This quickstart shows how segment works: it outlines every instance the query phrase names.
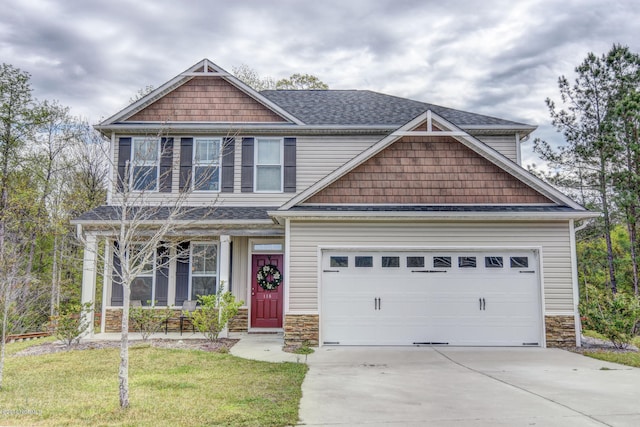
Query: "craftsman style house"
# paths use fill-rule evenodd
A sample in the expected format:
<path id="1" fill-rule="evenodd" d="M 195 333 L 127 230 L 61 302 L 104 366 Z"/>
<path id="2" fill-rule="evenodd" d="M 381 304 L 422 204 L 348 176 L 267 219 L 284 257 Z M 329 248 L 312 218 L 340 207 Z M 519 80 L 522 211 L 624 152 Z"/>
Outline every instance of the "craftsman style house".
<path id="1" fill-rule="evenodd" d="M 579 344 L 578 292 L 573 221 L 595 215 L 520 167 L 520 144 L 536 127 L 364 90 L 253 90 L 207 59 L 202 61 L 95 127 L 111 140 L 112 182 L 119 183 L 127 166 L 144 173 L 129 186 L 146 194 L 144 210 L 184 196 L 191 212 L 167 240 L 170 253 L 182 252 L 165 266 L 157 262 L 133 282 L 131 299 L 180 309 L 185 302 L 224 287 L 246 303 L 228 327 L 232 331 L 284 331 L 285 342 L 318 345 L 420 345 L 558 346 Z M 119 260 L 108 256 L 114 244 L 105 226 L 121 199 L 120 186 L 111 184 L 107 204 L 74 220 L 86 243 L 82 301 L 102 301 L 101 331 L 118 332 L 123 299 L 121 286 L 109 279 Z M 96 249 L 104 243 L 106 252 L 105 281 L 101 296 L 96 294 Z M 167 220 L 160 209 L 148 225 Z"/>

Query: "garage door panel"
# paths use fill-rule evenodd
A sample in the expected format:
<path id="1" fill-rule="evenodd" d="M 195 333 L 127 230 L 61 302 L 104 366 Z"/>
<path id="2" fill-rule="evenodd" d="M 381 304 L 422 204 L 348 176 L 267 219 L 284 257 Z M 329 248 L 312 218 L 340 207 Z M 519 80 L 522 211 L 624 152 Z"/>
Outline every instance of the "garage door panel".
<path id="1" fill-rule="evenodd" d="M 520 345 L 540 342 L 541 328 L 540 289 L 536 258 L 533 251 L 490 251 L 392 251 L 326 252 L 322 260 L 323 271 L 321 289 L 321 332 L 324 342 L 354 345 L 408 345 L 424 342 L 458 345 Z"/>

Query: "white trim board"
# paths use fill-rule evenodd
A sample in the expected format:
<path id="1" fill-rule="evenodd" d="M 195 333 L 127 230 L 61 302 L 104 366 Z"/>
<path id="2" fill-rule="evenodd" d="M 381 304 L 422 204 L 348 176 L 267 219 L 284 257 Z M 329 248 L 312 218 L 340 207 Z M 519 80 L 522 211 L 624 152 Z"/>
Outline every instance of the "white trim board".
<path id="1" fill-rule="evenodd" d="M 584 207 L 578 204 L 568 197 L 548 184 L 531 174 L 493 149 L 433 112 L 429 110 L 412 120 L 355 157 L 344 165 L 295 196 L 281 206 L 279 210 L 286 210 L 303 202 L 379 153 L 397 141 L 405 135 L 412 134 L 412 130 L 426 121 L 428 126 L 434 122 L 441 128 L 447 129 L 445 132 L 454 132 L 453 138 L 500 168 L 550 199 L 562 205 L 568 206 L 576 210 L 585 211 Z M 418 132 L 437 136 L 446 136 L 442 131 Z"/>

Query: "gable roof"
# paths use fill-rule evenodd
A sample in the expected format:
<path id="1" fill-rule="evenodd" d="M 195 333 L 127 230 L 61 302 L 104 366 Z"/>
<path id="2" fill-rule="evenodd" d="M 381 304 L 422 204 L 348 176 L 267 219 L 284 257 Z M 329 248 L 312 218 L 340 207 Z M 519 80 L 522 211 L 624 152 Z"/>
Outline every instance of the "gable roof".
<path id="1" fill-rule="evenodd" d="M 207 59 L 200 61 L 164 84 L 151 92 L 105 120 L 96 126 L 98 130 L 107 128 L 111 125 L 123 122 L 142 110 L 196 77 L 216 77 L 222 79 L 237 89 L 283 118 L 288 122 L 298 124 L 303 124 L 303 122 L 247 85 L 231 74 Z"/>
<path id="2" fill-rule="evenodd" d="M 367 125 L 385 125 L 397 127 L 401 126 L 428 110 L 433 112 L 460 128 L 467 129 L 478 129 L 485 126 L 493 129 L 501 127 L 512 130 L 521 130 L 521 137 L 533 131 L 537 127 L 525 124 L 484 115 L 453 109 L 436 105 L 366 90 L 266 90 L 259 92 L 264 96 L 303 121 L 306 125 L 333 125 L 344 126 Z"/>
<path id="3" fill-rule="evenodd" d="M 405 136 L 449 136 L 454 138 L 459 142 L 511 175 L 518 179 L 559 205 L 567 206 L 575 210 L 585 212 L 586 209 L 550 185 L 541 180 L 489 147 L 437 114 L 429 110 L 415 118 L 355 157 L 333 172 L 298 194 L 280 207 L 278 211 L 286 211 L 297 205 L 301 204 L 382 151 Z M 419 126 L 425 122 L 427 131 L 413 131 Z M 434 130 L 435 124 L 439 130 Z"/>

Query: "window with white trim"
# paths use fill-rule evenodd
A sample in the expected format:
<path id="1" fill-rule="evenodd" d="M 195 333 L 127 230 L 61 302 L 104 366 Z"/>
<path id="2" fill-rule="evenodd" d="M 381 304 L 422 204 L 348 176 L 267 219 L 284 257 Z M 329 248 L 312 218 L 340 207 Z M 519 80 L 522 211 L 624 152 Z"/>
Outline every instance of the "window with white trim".
<path id="1" fill-rule="evenodd" d="M 191 243 L 191 263 L 191 278 L 189 286 L 189 291 L 190 299 L 197 300 L 198 295 L 208 295 L 217 293 L 217 253 L 218 249 L 216 243 Z"/>
<path id="2" fill-rule="evenodd" d="M 157 138 L 133 138 L 131 154 L 130 179 L 131 188 L 135 191 L 154 191 L 158 190 L 160 151 L 160 140 Z"/>
<path id="3" fill-rule="evenodd" d="M 282 192 L 283 172 L 283 139 L 279 138 L 256 138 L 255 143 L 256 147 L 255 152 L 255 183 L 254 187 L 256 192 Z"/>
<path id="4" fill-rule="evenodd" d="M 220 191 L 220 155 L 221 139 L 217 138 L 194 138 L 193 161 L 193 187 L 194 191 L 209 191 L 216 192 Z"/>
<path id="5" fill-rule="evenodd" d="M 154 305 L 155 295 L 155 274 L 156 256 L 155 251 L 142 266 L 141 272 L 132 280 L 131 289 L 130 300 L 137 300 L 141 301 L 142 305 Z M 135 270 L 144 261 L 144 257 L 141 251 L 143 247 L 143 244 L 132 244 L 130 251 L 130 258 L 132 262 L 132 266 Z"/>

